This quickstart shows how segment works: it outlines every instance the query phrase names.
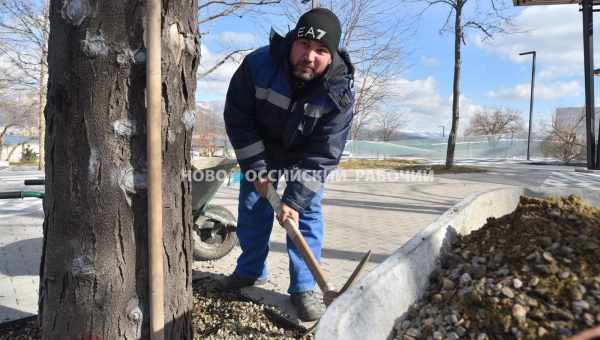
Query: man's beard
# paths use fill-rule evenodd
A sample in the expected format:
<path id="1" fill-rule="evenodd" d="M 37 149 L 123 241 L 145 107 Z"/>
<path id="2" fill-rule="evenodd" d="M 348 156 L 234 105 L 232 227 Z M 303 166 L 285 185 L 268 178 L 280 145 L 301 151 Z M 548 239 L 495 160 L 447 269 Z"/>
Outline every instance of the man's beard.
<path id="1" fill-rule="evenodd" d="M 319 75 L 315 73 L 312 67 L 305 63 L 299 62 L 293 67 L 293 72 L 292 72 L 295 77 L 303 81 L 310 81 L 317 77 Z M 304 66 L 311 69 L 311 71 L 301 71 L 299 66 Z"/>

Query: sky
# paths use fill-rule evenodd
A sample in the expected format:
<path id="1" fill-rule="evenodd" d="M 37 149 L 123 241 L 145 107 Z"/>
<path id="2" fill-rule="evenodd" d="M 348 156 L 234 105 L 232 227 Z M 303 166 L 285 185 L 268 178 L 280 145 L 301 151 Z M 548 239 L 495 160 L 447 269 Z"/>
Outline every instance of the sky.
<path id="1" fill-rule="evenodd" d="M 462 50 L 461 113 L 461 127 L 465 127 L 473 114 L 487 108 L 508 108 L 520 112 L 524 121 L 528 122 L 529 110 L 532 56 L 519 56 L 520 52 L 535 50 L 537 54 L 534 109 L 533 114 L 534 127 L 549 123 L 556 107 L 582 106 L 584 102 L 582 19 L 577 5 L 555 5 L 530 7 L 511 7 L 507 12 L 513 16 L 512 34 L 500 34 L 486 40 L 477 31 L 468 31 Z M 445 126 L 446 132 L 451 124 L 451 113 L 454 49 L 454 39 L 452 34 L 440 34 L 440 29 L 448 13 L 446 6 L 431 7 L 413 24 L 414 30 L 402 46 L 409 52 L 403 61 L 403 71 L 389 83 L 391 95 L 379 109 L 403 112 L 405 124 L 401 130 L 417 132 L 437 133 Z M 290 23 L 282 16 L 265 14 L 258 16 L 226 17 L 201 28 L 203 33 L 201 69 L 210 65 L 220 58 L 227 49 L 233 47 L 255 48 L 266 44 L 270 25 L 283 34 Z M 238 66 L 237 62 L 232 61 L 198 82 L 197 98 L 199 102 L 220 103 L 222 107 L 229 80 Z M 400 4 L 388 15 L 393 16 L 403 15 L 412 16 L 416 7 Z M 485 0 L 472 0 L 481 5 Z M 600 85 L 596 82 L 596 94 Z M 597 37 L 594 42 L 599 46 Z"/>

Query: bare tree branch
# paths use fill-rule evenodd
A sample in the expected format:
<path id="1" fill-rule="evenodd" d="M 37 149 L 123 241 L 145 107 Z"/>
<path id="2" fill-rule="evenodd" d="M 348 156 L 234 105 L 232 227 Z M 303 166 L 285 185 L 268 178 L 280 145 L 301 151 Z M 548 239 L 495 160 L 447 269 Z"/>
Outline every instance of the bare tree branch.
<path id="1" fill-rule="evenodd" d="M 215 151 L 220 147 L 224 146 L 227 139 L 225 130 L 225 126 L 222 114 L 219 113 L 219 111 L 207 106 L 205 107 L 199 107 L 197 113 L 197 119 L 194 128 L 194 136 L 192 140 L 192 147 L 198 151 L 202 155 L 213 156 Z"/>
<path id="2" fill-rule="evenodd" d="M 29 90 L 33 87 L 45 86 L 46 79 L 39 79 L 39 67 L 46 67 L 47 44 L 48 22 L 44 1 L 38 3 L 31 0 L 2 0 L 0 4 L 0 56 L 5 62 L 1 84 L 10 87 L 14 90 Z"/>
<path id="3" fill-rule="evenodd" d="M 236 16 L 241 17 L 246 14 L 250 13 L 257 14 L 261 12 L 255 9 L 279 4 L 282 0 L 237 0 L 233 1 L 219 0 L 199 1 L 198 11 L 199 19 L 199 26 L 203 26 L 228 16 Z M 246 52 L 252 50 L 252 48 L 237 46 L 228 46 L 224 48 L 225 52 L 225 56 L 216 61 L 213 65 L 205 66 L 203 60 L 201 60 L 202 68 L 207 70 L 198 74 L 198 80 L 202 80 L 222 66 L 230 60 L 235 60 L 236 57 L 242 55 Z"/>
<path id="4" fill-rule="evenodd" d="M 493 146 L 504 135 L 509 134 L 513 135 L 524 131 L 524 123 L 519 113 L 509 109 L 484 109 L 471 117 L 469 124 L 465 132 L 466 135 L 486 136 L 488 138 L 488 142 Z"/>
<path id="5" fill-rule="evenodd" d="M 243 53 L 248 52 L 252 50 L 253 49 L 239 49 L 230 52 L 214 65 L 205 71 L 201 72 L 199 72 L 198 77 L 199 80 L 206 77 L 215 71 L 220 67 L 225 64 L 228 60 L 233 59 L 237 56 L 245 55 Z"/>
<path id="6" fill-rule="evenodd" d="M 26 97 L 16 97 L 12 96 L 0 96 L 0 156 L 4 145 L 6 136 L 10 130 L 21 127 L 28 127 L 32 126 L 35 115 L 35 110 L 37 103 L 33 101 L 28 101 Z"/>
<path id="7" fill-rule="evenodd" d="M 585 118 L 585 111 L 581 109 L 574 112 L 565 112 L 561 115 L 557 109 L 553 117 L 550 134 L 544 140 L 542 147 L 544 154 L 547 156 L 555 157 L 563 161 L 567 164 L 575 160 L 585 158 L 586 147 L 583 129 Z"/>
<path id="8" fill-rule="evenodd" d="M 212 5 L 220 5 L 232 7 L 251 5 L 251 6 L 256 5 L 266 5 L 280 3 L 281 0 L 261 0 L 257 1 L 209 1 L 202 3 L 198 6 L 198 9 L 201 10 L 208 7 Z"/>
<path id="9" fill-rule="evenodd" d="M 235 15 L 240 17 L 243 16 L 237 13 L 243 10 L 246 10 L 252 7 L 255 7 L 268 5 L 279 4 L 282 0 L 263 0 L 251 1 L 239 0 L 237 1 L 208 1 L 200 3 L 198 7 L 199 12 L 207 11 L 210 7 L 216 7 L 216 10 L 212 11 L 204 17 L 199 17 L 199 25 L 201 25 L 225 16 Z"/>
<path id="10" fill-rule="evenodd" d="M 375 117 L 377 131 L 382 141 L 391 141 L 399 128 L 405 124 L 405 119 L 404 114 L 396 112 L 384 111 L 376 114 Z"/>

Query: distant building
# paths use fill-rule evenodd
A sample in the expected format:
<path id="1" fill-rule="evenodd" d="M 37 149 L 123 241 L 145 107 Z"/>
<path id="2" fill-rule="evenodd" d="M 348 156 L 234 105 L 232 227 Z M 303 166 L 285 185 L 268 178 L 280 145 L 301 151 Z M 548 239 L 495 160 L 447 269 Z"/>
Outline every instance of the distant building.
<path id="1" fill-rule="evenodd" d="M 193 135 L 192 140 L 192 148 L 193 154 L 196 153 L 200 156 L 219 156 L 232 157 L 232 148 L 227 138 L 222 136 L 218 134 L 210 134 L 205 135 Z"/>
<path id="2" fill-rule="evenodd" d="M 574 125 L 578 123 L 579 118 L 583 116 L 583 119 L 577 127 L 576 130 L 577 135 L 585 138 L 586 134 L 585 107 L 564 107 L 562 108 L 557 108 L 555 114 L 556 119 L 560 122 L 561 126 L 568 127 L 575 127 Z M 598 125 L 600 117 L 600 108 L 597 107 L 595 110 L 595 128 L 596 136 L 598 133 Z"/>

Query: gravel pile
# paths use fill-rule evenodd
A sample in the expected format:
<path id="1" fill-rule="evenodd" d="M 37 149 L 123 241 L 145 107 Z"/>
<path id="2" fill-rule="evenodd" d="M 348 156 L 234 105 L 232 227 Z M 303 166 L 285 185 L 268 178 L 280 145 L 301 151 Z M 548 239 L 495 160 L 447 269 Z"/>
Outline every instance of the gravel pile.
<path id="1" fill-rule="evenodd" d="M 218 292 L 215 288 L 215 281 L 210 277 L 193 281 L 193 293 L 194 304 L 192 318 L 195 340 L 226 339 L 298 339 L 307 330 L 302 327 L 293 324 L 286 320 L 281 312 L 273 308 L 258 304 L 244 298 L 238 293 L 226 293 Z M 0 340 L 22 340 L 41 339 L 41 332 L 37 324 L 37 318 L 29 318 L 31 319 L 13 323 L 9 326 L 0 326 Z M 312 339 L 312 335 L 308 335 L 303 339 Z"/>
<path id="2" fill-rule="evenodd" d="M 571 196 L 565 198 L 542 200 L 523 196 L 516 211 L 499 219 L 489 219 L 485 226 L 467 236 L 460 236 L 430 277 L 430 285 L 424 297 L 410 308 L 405 319 L 398 321 L 394 328 L 395 339 L 434 339 L 438 340 L 455 339 L 563 339 L 581 330 L 600 324 L 600 209 L 590 207 L 577 197 Z"/>

